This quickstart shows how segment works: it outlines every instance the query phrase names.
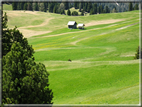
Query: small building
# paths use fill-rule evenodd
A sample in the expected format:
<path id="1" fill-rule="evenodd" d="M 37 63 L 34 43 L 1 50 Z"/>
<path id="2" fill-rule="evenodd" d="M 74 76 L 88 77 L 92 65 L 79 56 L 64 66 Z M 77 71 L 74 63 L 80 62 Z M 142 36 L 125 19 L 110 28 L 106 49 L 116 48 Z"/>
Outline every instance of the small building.
<path id="1" fill-rule="evenodd" d="M 69 21 L 68 24 L 68 28 L 71 29 L 76 29 L 77 27 L 77 23 L 74 21 Z"/>
<path id="2" fill-rule="evenodd" d="M 84 26 L 84 24 L 79 24 L 76 26 L 80 29 L 84 29 L 85 24 Z"/>

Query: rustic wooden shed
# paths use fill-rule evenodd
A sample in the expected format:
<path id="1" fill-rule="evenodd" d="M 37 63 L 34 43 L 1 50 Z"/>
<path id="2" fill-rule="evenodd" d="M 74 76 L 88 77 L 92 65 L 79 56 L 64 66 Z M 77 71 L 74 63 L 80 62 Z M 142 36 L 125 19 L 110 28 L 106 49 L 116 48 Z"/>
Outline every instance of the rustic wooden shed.
<path id="1" fill-rule="evenodd" d="M 77 23 L 74 21 L 69 21 L 68 24 L 68 28 L 71 29 L 76 29 L 77 27 Z"/>
<path id="2" fill-rule="evenodd" d="M 81 23 L 76 26 L 80 29 L 84 29 L 84 27 L 85 25 Z"/>

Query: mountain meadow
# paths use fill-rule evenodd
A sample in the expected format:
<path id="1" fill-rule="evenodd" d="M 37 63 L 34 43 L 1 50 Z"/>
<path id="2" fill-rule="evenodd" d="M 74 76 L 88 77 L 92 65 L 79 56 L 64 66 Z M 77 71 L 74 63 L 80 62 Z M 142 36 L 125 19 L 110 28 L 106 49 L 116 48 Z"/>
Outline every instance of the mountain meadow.
<path id="1" fill-rule="evenodd" d="M 34 11 L 21 11 L 17 10 L 13 11 L 7 4 L 2 7 L 4 8 L 3 13 L 6 12 L 8 17 L 8 27 L 13 28 L 16 26 L 32 46 L 35 52 L 34 54 L 35 60 L 38 64 L 40 62 L 45 65 L 47 70 L 49 73 L 49 86 L 51 90 L 52 88 L 54 98 L 53 99 L 53 105 L 60 104 L 106 104 L 139 104 L 140 94 L 140 76 L 139 67 L 140 59 L 134 59 L 139 43 L 139 10 L 137 10 L 119 13 L 108 13 L 92 15 L 82 16 L 70 16 L 46 12 Z M 68 25 L 67 25 L 69 21 L 76 21 L 78 25 L 80 23 L 85 24 L 84 29 L 68 29 Z"/>

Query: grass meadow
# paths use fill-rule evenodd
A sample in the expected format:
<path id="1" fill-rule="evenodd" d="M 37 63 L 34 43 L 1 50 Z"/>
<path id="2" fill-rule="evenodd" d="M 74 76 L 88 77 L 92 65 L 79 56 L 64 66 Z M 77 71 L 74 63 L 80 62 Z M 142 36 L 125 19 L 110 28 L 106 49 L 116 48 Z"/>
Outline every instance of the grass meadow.
<path id="1" fill-rule="evenodd" d="M 29 31 L 36 31 L 38 34 L 38 31 L 51 31 L 50 33 L 46 33 L 33 36 L 28 38 L 29 44 L 33 46 L 35 52 L 34 56 L 37 63 L 42 62 L 46 67 L 48 72 L 50 73 L 49 80 L 50 87 L 53 91 L 54 98 L 53 99 L 54 104 L 105 104 L 103 105 L 112 104 L 139 104 L 139 96 L 140 92 L 139 81 L 140 78 L 139 73 L 139 60 L 134 60 L 134 56 L 137 48 L 139 44 L 139 11 L 135 11 L 119 13 L 100 14 L 96 15 L 84 16 L 69 16 L 57 14 L 40 12 L 17 11 L 13 11 L 5 9 L 4 12 L 7 12 L 8 16 L 8 26 L 12 29 L 15 25 L 20 29 L 25 29 Z M 75 21 L 78 23 L 83 23 L 86 25 L 89 23 L 93 24 L 86 26 L 84 30 L 74 29 L 72 30 L 68 29 L 67 25 L 68 21 Z M 96 24 L 95 23 L 103 20 L 104 23 Z M 113 23 L 111 23 L 111 20 L 120 20 Z M 71 62 L 67 61 L 71 58 Z"/>

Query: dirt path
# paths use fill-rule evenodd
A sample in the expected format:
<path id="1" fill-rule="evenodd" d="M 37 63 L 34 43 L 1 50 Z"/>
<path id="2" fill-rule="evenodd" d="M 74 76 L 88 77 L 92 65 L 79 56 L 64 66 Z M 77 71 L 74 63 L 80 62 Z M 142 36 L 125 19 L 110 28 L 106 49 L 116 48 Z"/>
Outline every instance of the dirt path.
<path id="1" fill-rule="evenodd" d="M 132 24 L 119 28 L 109 32 L 105 32 L 100 34 L 87 37 L 81 39 L 70 43 L 73 45 L 75 45 L 79 42 L 90 38 L 94 36 L 98 36 L 111 33 L 117 31 L 117 30 L 121 30 L 129 27 L 134 25 L 139 24 L 139 22 L 137 23 Z M 109 26 L 108 26 L 106 27 L 111 27 Z M 107 28 L 105 27 L 104 27 L 102 28 Z M 93 29 L 91 29 L 89 30 L 93 30 Z M 94 31 L 95 30 L 97 29 L 94 29 Z M 101 29 L 100 27 L 99 29 Z M 87 31 L 89 31 L 88 29 Z M 112 25 L 111 24 L 111 26 L 112 26 Z"/>
<path id="2" fill-rule="evenodd" d="M 34 36 L 43 34 L 53 32 L 51 31 L 39 31 L 29 30 L 25 29 L 28 28 L 39 27 L 47 25 L 51 19 L 52 19 L 54 18 L 49 18 L 45 20 L 42 24 L 38 25 L 30 26 L 25 27 L 21 27 L 17 28 L 21 31 L 19 32 L 23 32 L 21 33 L 25 36 L 24 37 L 28 38 Z"/>
<path id="3" fill-rule="evenodd" d="M 23 27 L 18 27 L 21 28 L 28 28 L 39 27 L 47 25 L 51 19 L 55 19 L 53 18 L 49 18 L 45 20 L 42 24 L 38 25 L 34 25 Z"/>
<path id="4" fill-rule="evenodd" d="M 112 20 L 107 20 L 97 21 L 93 21 L 85 24 L 85 26 L 90 26 L 104 24 L 109 24 L 121 21 L 124 21 L 126 19 L 110 19 Z"/>
<path id="5" fill-rule="evenodd" d="M 27 38 L 38 35 L 48 33 L 52 32 L 50 31 L 36 31 L 30 30 L 19 28 L 17 29 L 20 30 L 20 31 L 23 35 L 26 39 Z"/>

